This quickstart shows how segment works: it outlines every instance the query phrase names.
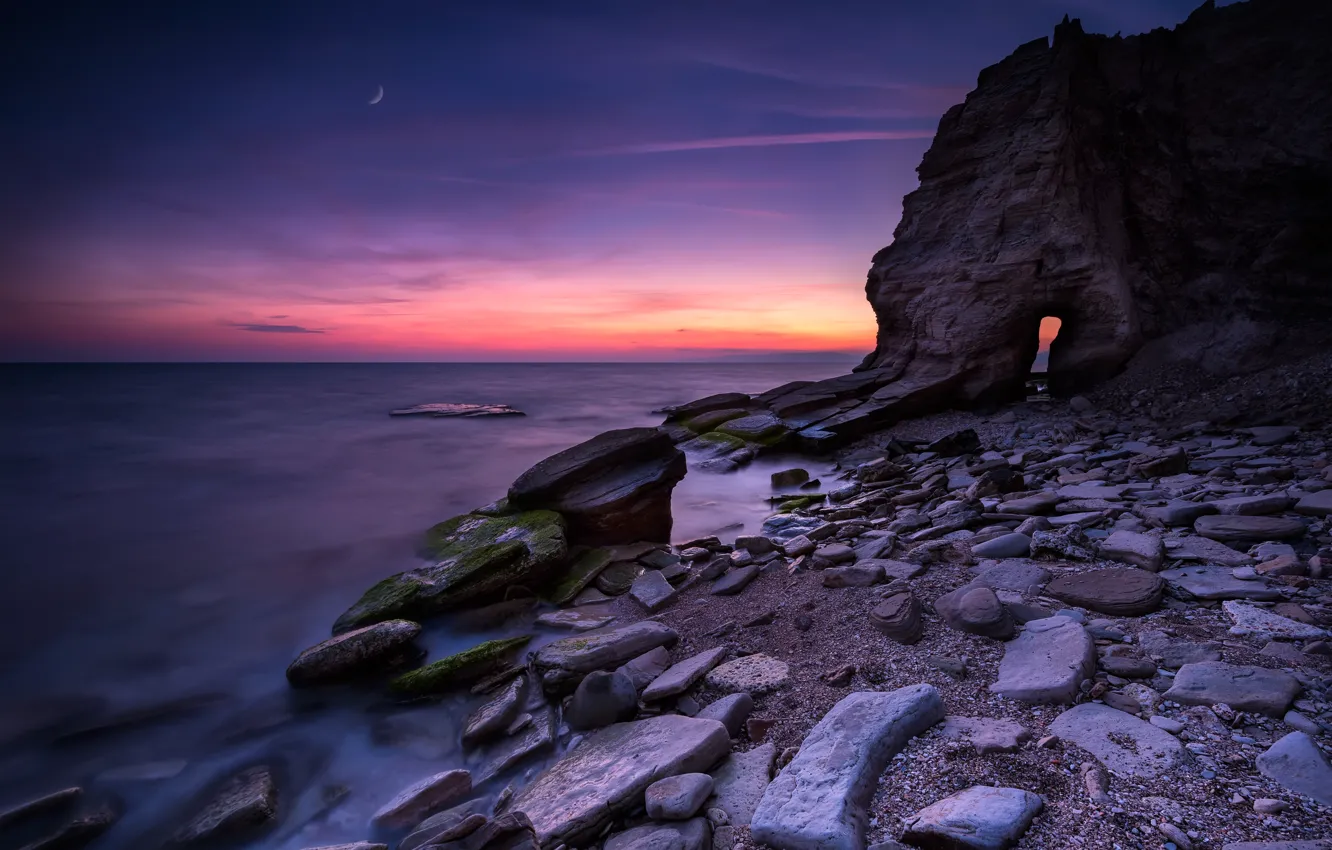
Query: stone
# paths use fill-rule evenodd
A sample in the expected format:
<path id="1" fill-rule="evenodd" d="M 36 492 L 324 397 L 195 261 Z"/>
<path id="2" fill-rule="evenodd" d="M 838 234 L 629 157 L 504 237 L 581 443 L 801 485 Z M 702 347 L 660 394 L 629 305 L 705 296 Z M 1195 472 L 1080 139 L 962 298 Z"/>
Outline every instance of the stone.
<path id="1" fill-rule="evenodd" d="M 673 665 L 648 685 L 642 694 L 642 701 L 647 702 L 654 702 L 681 694 L 693 687 L 706 673 L 712 669 L 726 657 L 728 650 L 725 646 L 704 651 Z"/>
<path id="2" fill-rule="evenodd" d="M 671 666 L 669 651 L 660 646 L 634 658 L 617 668 L 617 672 L 625 674 L 634 684 L 636 689 L 640 692 Z"/>
<path id="3" fill-rule="evenodd" d="M 989 686 L 989 690 L 1006 698 L 1033 703 L 1071 703 L 1077 695 L 1081 681 L 1092 678 L 1096 663 L 1095 644 L 1082 625 L 1064 615 L 1029 622 L 1017 638 L 1006 643 L 1004 655 L 999 666 L 997 682 Z"/>
<path id="4" fill-rule="evenodd" d="M 1018 723 L 1012 720 L 976 717 L 946 716 L 940 728 L 940 734 L 946 738 L 961 740 L 971 744 L 979 755 L 1016 752 L 1024 742 L 1030 739 L 1030 733 Z"/>
<path id="5" fill-rule="evenodd" d="M 660 570 L 648 570 L 635 579 L 630 589 L 629 594 L 632 598 L 650 612 L 656 612 L 668 606 L 677 598 L 678 594 Z"/>
<path id="6" fill-rule="evenodd" d="M 931 685 L 919 684 L 889 692 L 855 692 L 841 699 L 806 736 L 798 753 L 768 787 L 749 825 L 754 841 L 782 850 L 862 850 L 865 846 L 869 804 L 880 776 L 893 756 L 911 739 L 944 718 L 942 698 Z"/>
<path id="7" fill-rule="evenodd" d="M 467 719 L 462 735 L 462 740 L 465 746 L 474 746 L 501 735 L 521 712 L 526 701 L 528 688 L 528 676 L 520 675 L 510 680 L 494 697 L 472 712 Z"/>
<path id="8" fill-rule="evenodd" d="M 498 599 L 514 586 L 533 586 L 547 582 L 566 561 L 567 549 L 564 518 L 550 511 L 530 511 L 497 518 L 468 513 L 436 525 L 427 532 L 425 545 L 434 560 L 431 564 L 394 575 L 374 585 L 334 623 L 333 631 L 336 635 L 378 622 L 395 619 L 417 620 L 459 608 Z"/>
<path id="9" fill-rule="evenodd" d="M 1272 600 L 1281 598 L 1280 592 L 1265 581 L 1244 580 L 1236 577 L 1228 567 L 1195 566 L 1178 568 L 1164 571 L 1158 574 L 1167 582 L 1172 593 L 1187 599 L 1210 600 L 1240 599 L 1257 600 Z"/>
<path id="10" fill-rule="evenodd" d="M 595 729 L 631 719 L 637 711 L 638 694 L 631 679 L 623 673 L 595 671 L 586 675 L 576 688 L 564 716 L 565 720 L 573 730 Z"/>
<path id="11" fill-rule="evenodd" d="M 1261 516 L 1234 516 L 1211 515 L 1201 517 L 1195 521 L 1194 528 L 1199 535 L 1218 541 L 1252 541 L 1289 539 L 1303 536 L 1307 530 L 1305 524 L 1298 520 L 1279 517 Z"/>
<path id="12" fill-rule="evenodd" d="M 1013 620 L 1007 609 L 990 588 L 983 585 L 970 584 L 937 598 L 934 603 L 935 610 L 948 626 L 960 631 L 1001 640 L 1011 638 L 1015 631 Z"/>
<path id="13" fill-rule="evenodd" d="M 1157 672 L 1157 665 L 1149 660 L 1124 656 L 1105 656 L 1100 659 L 1100 666 L 1108 674 L 1125 678 L 1153 678 Z"/>
<path id="14" fill-rule="evenodd" d="M 1030 554 L 1031 538 L 1024 534 L 1010 532 L 972 546 L 972 553 L 978 558 L 1016 558 L 1025 557 Z"/>
<path id="15" fill-rule="evenodd" d="M 491 640 L 399 676 L 390 681 L 390 690 L 398 696 L 413 697 L 437 694 L 476 682 L 502 666 L 532 639 L 530 635 L 514 638 Z"/>
<path id="16" fill-rule="evenodd" d="M 1308 516 L 1321 517 L 1332 516 L 1332 487 L 1312 493 L 1305 494 L 1297 501 L 1293 508 L 1296 513 Z"/>
<path id="17" fill-rule="evenodd" d="M 1178 734 L 1185 729 L 1185 724 L 1179 721 L 1159 715 L 1152 715 L 1149 719 L 1150 724 L 1167 732 L 1173 734 Z"/>
<path id="18" fill-rule="evenodd" d="M 1166 582 L 1156 574 L 1141 569 L 1114 567 L 1078 573 L 1060 575 L 1046 586 L 1045 593 L 1066 603 L 1113 616 L 1137 616 L 1155 611 L 1161 602 Z"/>
<path id="19" fill-rule="evenodd" d="M 1031 495 L 1007 500 L 1000 504 L 999 509 L 1005 514 L 1030 515 L 1047 514 L 1052 512 L 1061 500 L 1061 497 L 1054 493 L 1046 491 Z"/>
<path id="20" fill-rule="evenodd" d="M 544 706 L 518 719 L 509 730 L 510 737 L 502 739 L 491 751 L 491 758 L 478 772 L 476 784 L 479 788 L 491 783 L 501 775 L 535 755 L 553 748 L 556 739 L 555 714 L 549 707 Z"/>
<path id="21" fill-rule="evenodd" d="M 1238 567 L 1253 564 L 1254 559 L 1220 542 L 1196 535 L 1166 537 L 1164 541 L 1168 559 L 1183 561 L 1198 561 L 1208 565 L 1218 565 L 1228 567 Z"/>
<path id="22" fill-rule="evenodd" d="M 604 844 L 604 850 L 710 850 L 715 846 L 720 850 L 724 850 L 720 844 L 715 845 L 712 827 L 706 818 L 695 818 L 687 821 L 661 824 L 647 824 L 610 836 Z"/>
<path id="23" fill-rule="evenodd" d="M 782 688 L 789 680 L 789 664 L 762 654 L 754 654 L 735 659 L 712 669 L 705 677 L 707 684 L 714 689 L 728 693 L 741 692 L 752 694 L 761 694 Z"/>
<path id="24" fill-rule="evenodd" d="M 901 644 L 908 645 L 918 642 L 923 634 L 922 608 L 919 602 L 910 590 L 889 596 L 872 609 L 869 616 L 872 624 L 880 633 Z"/>
<path id="25" fill-rule="evenodd" d="M 1046 556 L 1062 560 L 1089 561 L 1094 559 L 1094 554 L 1089 547 L 1090 543 L 1080 525 L 1072 524 L 1057 530 L 1032 532 L 1032 557 Z"/>
<path id="26" fill-rule="evenodd" d="M 869 567 L 876 567 L 882 569 L 886 581 L 900 580 L 904 581 L 924 575 L 928 569 L 927 565 L 891 559 L 878 558 L 857 562 L 856 566 Z"/>
<path id="27" fill-rule="evenodd" d="M 713 771 L 714 795 L 707 804 L 709 809 L 719 809 L 725 813 L 730 824 L 740 826 L 749 824 L 771 780 L 777 753 L 774 743 L 766 743 L 748 751 L 733 753 Z"/>
<path id="28" fill-rule="evenodd" d="M 468 770 L 449 770 L 425 778 L 404 789 L 377 810 L 370 820 L 372 825 L 387 828 L 406 828 L 415 826 L 431 815 L 455 805 L 468 796 L 472 790 L 472 777 Z"/>
<path id="29" fill-rule="evenodd" d="M 1159 571 L 1163 564 L 1165 552 L 1161 538 L 1123 530 L 1116 530 L 1101 542 L 1099 550 L 1102 558 L 1129 564 L 1153 572 Z"/>
<path id="30" fill-rule="evenodd" d="M 508 503 L 521 510 L 541 509 L 558 512 L 568 524 L 569 542 L 596 546 L 640 541 L 669 542 L 672 524 L 670 492 L 687 471 L 686 456 L 666 433 L 654 428 L 631 428 L 608 431 L 545 459 L 518 477 L 508 490 Z"/>
<path id="31" fill-rule="evenodd" d="M 1105 705 L 1083 703 L 1064 712 L 1050 724 L 1048 732 L 1087 751 L 1109 770 L 1117 775 L 1150 778 L 1158 777 L 1179 765 L 1185 758 L 1183 745 L 1173 735 L 1132 715 Z"/>
<path id="32" fill-rule="evenodd" d="M 1213 502 L 1219 514 L 1232 516 L 1243 515 L 1268 515 L 1283 512 L 1291 506 L 1292 500 L 1283 493 L 1270 493 L 1248 496 L 1238 496 L 1217 500 Z"/>
<path id="33" fill-rule="evenodd" d="M 255 765 L 233 776 L 214 792 L 206 804 L 172 835 L 169 844 L 179 847 L 203 845 L 222 840 L 239 840 L 245 837 L 251 837 L 273 824 L 277 817 L 278 792 L 268 767 Z"/>
<path id="34" fill-rule="evenodd" d="M 544 689 L 552 694 L 571 691 L 586 674 L 595 670 L 612 669 L 655 648 L 673 645 L 678 639 L 677 633 L 663 624 L 652 621 L 643 621 L 603 633 L 573 637 L 553 642 L 539 649 L 531 658 L 532 667 L 540 677 Z"/>
<path id="35" fill-rule="evenodd" d="M 1227 601 L 1221 605 L 1228 616 L 1234 621 L 1234 625 L 1229 629 L 1229 633 L 1236 636 L 1255 635 L 1263 635 L 1282 640 L 1312 640 L 1329 636 L 1329 632 L 1321 628 L 1281 616 L 1268 610 L 1238 601 Z"/>
<path id="36" fill-rule="evenodd" d="M 854 564 L 846 566 L 829 568 L 822 572 L 822 585 L 827 588 L 868 587 L 884 582 L 883 567 L 870 561 L 862 564 Z"/>
<path id="37" fill-rule="evenodd" d="M 1172 500 L 1161 506 L 1145 506 L 1134 510 L 1145 519 L 1155 521 L 1166 527 L 1191 527 L 1199 517 L 1217 513 L 1217 509 L 1213 503 Z"/>
<path id="38" fill-rule="evenodd" d="M 1187 664 L 1208 661 L 1220 661 L 1222 656 L 1219 646 L 1212 644 L 1200 644 L 1181 639 L 1169 637 L 1162 631 L 1147 631 L 1139 634 L 1138 641 L 1143 652 L 1154 657 L 1160 657 L 1164 666 L 1171 668 L 1177 668 Z"/>
<path id="39" fill-rule="evenodd" d="M 731 408 L 744 408 L 751 404 L 751 398 L 748 394 L 735 392 L 710 395 L 706 397 L 682 404 L 664 407 L 651 412 L 666 415 L 669 420 L 680 420 L 689 419 L 710 412 Z"/>
<path id="40" fill-rule="evenodd" d="M 84 798 L 84 788 L 77 786 L 72 786 L 30 800 L 21 804 L 0 812 L 0 829 L 15 830 L 44 819 L 64 813 L 69 813 Z"/>
<path id="41" fill-rule="evenodd" d="M 1292 426 L 1258 426 L 1247 429 L 1252 436 L 1251 443 L 1256 446 L 1272 446 L 1281 444 L 1289 440 L 1299 433 L 1298 427 Z"/>
<path id="42" fill-rule="evenodd" d="M 1324 840 L 1263 841 L 1226 843 L 1221 850 L 1332 850 L 1332 839 Z"/>
<path id="43" fill-rule="evenodd" d="M 1221 662 L 1199 662 L 1181 666 L 1165 698 L 1186 705 L 1214 705 L 1223 703 L 1238 711 L 1255 712 L 1278 718 L 1282 717 L 1302 688 L 1297 680 L 1284 672 L 1257 667 L 1232 665 Z"/>
<path id="44" fill-rule="evenodd" d="M 1017 843 L 1043 808 L 1042 797 L 1025 790 L 1005 787 L 975 786 L 955 793 L 926 807 L 905 820 L 906 830 L 902 839 L 909 844 L 922 847 L 945 847 L 972 850 L 1006 850 Z"/>
<path id="45" fill-rule="evenodd" d="M 809 472 L 801 468 L 794 468 L 771 473 L 771 485 L 775 489 L 794 487 L 804 484 L 810 480 Z"/>
<path id="46" fill-rule="evenodd" d="M 731 741 L 724 726 L 717 721 L 672 715 L 662 715 L 632 722 L 617 724 L 593 733 L 516 795 L 509 810 L 525 812 L 532 822 L 539 845 L 549 848 L 561 843 L 573 847 L 586 847 L 596 841 L 603 827 L 642 804 L 647 787 L 668 776 L 706 771 L 728 753 Z"/>
<path id="47" fill-rule="evenodd" d="M 687 773 L 661 779 L 649 786 L 645 793 L 645 806 L 648 817 L 657 820 L 688 820 L 698 813 L 713 792 L 714 784 L 713 776 L 703 773 Z"/>
<path id="48" fill-rule="evenodd" d="M 1032 562 L 1023 560 L 1010 560 L 981 566 L 972 584 L 982 584 L 997 591 L 1004 590 L 1025 594 L 1038 594 L 1051 579 L 1050 571 Z"/>
<path id="49" fill-rule="evenodd" d="M 608 625 L 617 618 L 612 615 L 603 615 L 575 609 L 563 609 L 558 611 L 548 612 L 537 617 L 536 624 L 540 626 L 575 631 L 592 631 Z"/>
<path id="50" fill-rule="evenodd" d="M 78 850 L 92 844 L 120 820 L 120 810 L 116 805 L 105 803 L 91 811 L 83 813 L 65 822 L 53 833 L 25 845 L 23 850 Z"/>
<path id="51" fill-rule="evenodd" d="M 723 723 L 731 737 L 737 737 L 754 706 L 752 697 L 748 693 L 740 692 L 725 696 L 711 703 L 700 710 L 695 717 L 702 719 L 712 719 Z"/>
<path id="52" fill-rule="evenodd" d="M 1289 733 L 1277 741 L 1266 751 L 1257 757 L 1256 765 L 1260 773 L 1276 781 L 1291 792 L 1310 798 L 1324 806 L 1332 807 L 1332 766 L 1312 738 L 1304 732 L 1296 731 Z"/>
<path id="53" fill-rule="evenodd" d="M 287 680 L 295 687 L 305 687 L 344 681 L 368 674 L 389 670 L 418 655 L 412 644 L 421 631 L 420 624 L 405 620 L 388 620 L 340 634 L 303 651 L 286 670 Z"/>
<path id="54" fill-rule="evenodd" d="M 409 835 L 399 843 L 397 850 L 416 850 L 416 848 L 473 834 L 479 826 L 487 821 L 492 808 L 490 799 L 482 797 L 473 799 L 429 817 L 416 826 Z"/>
<path id="55" fill-rule="evenodd" d="M 804 535 L 797 535 L 781 545 L 782 552 L 789 557 L 798 557 L 812 553 L 816 550 L 817 544 Z"/>
<path id="56" fill-rule="evenodd" d="M 710 591 L 712 595 L 725 596 L 736 595 L 742 591 L 759 575 L 760 567 L 752 564 L 730 570 L 714 582 Z"/>
<path id="57" fill-rule="evenodd" d="M 626 594 L 632 589 L 634 581 L 646 571 L 644 567 L 635 561 L 627 560 L 617 560 L 610 564 L 598 574 L 594 580 L 594 588 L 610 596 L 620 596 Z"/>
<path id="58" fill-rule="evenodd" d="M 597 577 L 613 560 L 612 552 L 606 548 L 593 548 L 585 551 L 576 557 L 566 571 L 564 576 L 551 590 L 547 596 L 556 605 L 568 605 L 594 581 Z"/>
<path id="59" fill-rule="evenodd" d="M 829 543 L 819 546 L 814 553 L 815 559 L 832 565 L 849 563 L 855 561 L 855 552 L 851 547 L 838 543 Z"/>
<path id="60" fill-rule="evenodd" d="M 718 427 L 715 431 L 753 443 L 765 446 L 773 446 L 783 441 L 789 433 L 787 425 L 778 417 L 770 413 L 760 413 L 729 420 Z"/>

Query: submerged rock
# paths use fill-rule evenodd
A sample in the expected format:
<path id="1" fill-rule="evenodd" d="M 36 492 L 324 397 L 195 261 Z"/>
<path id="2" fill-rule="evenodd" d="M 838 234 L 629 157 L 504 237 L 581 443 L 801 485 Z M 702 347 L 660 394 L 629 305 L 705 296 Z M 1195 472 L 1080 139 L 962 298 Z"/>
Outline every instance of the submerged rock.
<path id="1" fill-rule="evenodd" d="M 390 689 L 397 695 L 410 697 L 437 694 L 478 681 L 502 665 L 531 640 L 531 635 L 488 641 L 395 678 L 390 684 Z"/>
<path id="2" fill-rule="evenodd" d="M 467 513 L 439 524 L 427 531 L 426 546 L 436 561 L 432 564 L 394 575 L 373 586 L 334 623 L 333 632 L 337 634 L 380 621 L 400 618 L 419 619 L 470 604 L 497 599 L 514 586 L 534 586 L 547 582 L 567 557 L 564 519 L 550 511 L 530 511 L 500 518 Z"/>
<path id="3" fill-rule="evenodd" d="M 405 620 L 389 620 L 340 634 L 302 652 L 286 671 L 287 680 L 294 686 L 300 687 L 339 682 L 369 673 L 386 671 L 420 654 L 411 645 L 422 629 L 419 624 Z"/>
<path id="4" fill-rule="evenodd" d="M 570 542 L 597 545 L 669 540 L 671 527 L 671 491 L 686 472 L 686 458 L 666 433 L 654 428 L 635 428 L 608 431 L 541 461 L 518 478 L 509 489 L 508 501 L 520 509 L 546 509 L 556 511 L 568 521 Z"/>
<path id="5" fill-rule="evenodd" d="M 236 840 L 251 836 L 274 823 L 277 814 L 278 792 L 268 767 L 256 766 L 241 772 L 225 782 L 196 814 L 173 834 L 169 843 L 178 847 L 193 846 L 223 840 Z"/>

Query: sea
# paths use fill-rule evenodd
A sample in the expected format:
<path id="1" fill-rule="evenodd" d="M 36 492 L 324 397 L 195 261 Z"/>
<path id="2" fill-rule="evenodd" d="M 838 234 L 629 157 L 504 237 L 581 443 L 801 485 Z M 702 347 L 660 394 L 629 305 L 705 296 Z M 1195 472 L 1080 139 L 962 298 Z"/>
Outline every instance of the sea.
<path id="1" fill-rule="evenodd" d="M 328 637 L 331 623 L 364 589 L 387 575 L 419 565 L 420 536 L 428 526 L 502 497 L 513 479 L 542 458 L 609 429 L 660 424 L 651 410 L 718 392 L 760 392 L 785 382 L 845 374 L 850 363 L 588 364 L 278 364 L 0 365 L 0 807 L 75 784 L 124 813 L 121 821 L 94 846 L 114 849 L 162 842 L 225 777 L 251 764 L 269 764 L 279 781 L 279 825 L 246 846 L 286 849 L 399 836 L 368 829 L 369 816 L 407 784 L 454 767 L 476 768 L 487 756 L 459 748 L 460 724 L 480 700 L 467 694 L 424 705 L 397 705 L 364 688 L 293 694 L 283 671 L 300 650 Z M 691 471 L 673 493 L 674 539 L 754 532 L 769 513 L 770 473 L 793 462 L 777 455 L 730 474 Z M 448 617 L 428 623 L 421 641 L 431 659 L 531 626 Z M 507 404 L 526 412 L 524 417 L 479 418 L 389 417 L 393 409 L 434 402 Z M 521 786 L 541 760 L 525 764 L 505 781 Z M 566 635 L 546 631 L 532 646 Z M 816 476 L 831 470 L 802 462 Z"/>

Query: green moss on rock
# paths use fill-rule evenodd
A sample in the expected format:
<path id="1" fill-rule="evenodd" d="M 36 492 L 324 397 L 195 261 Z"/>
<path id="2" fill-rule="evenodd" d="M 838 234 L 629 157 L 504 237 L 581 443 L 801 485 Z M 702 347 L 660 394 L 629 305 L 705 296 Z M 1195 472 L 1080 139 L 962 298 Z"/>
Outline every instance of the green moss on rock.
<path id="1" fill-rule="evenodd" d="M 746 416 L 750 411 L 743 409 L 733 409 L 727 409 L 707 412 L 685 420 L 682 423 L 684 427 L 696 434 L 702 434 L 711 431 L 726 422 Z"/>
<path id="2" fill-rule="evenodd" d="M 472 684 L 499 667 L 515 652 L 530 642 L 533 636 L 527 635 L 514 638 L 491 640 L 397 677 L 390 682 L 390 690 L 398 696 L 424 696 L 442 693 L 457 687 Z"/>
<path id="3" fill-rule="evenodd" d="M 558 605 L 564 605 L 570 602 L 596 578 L 598 574 L 610 564 L 613 556 L 610 550 L 603 548 L 596 548 L 585 551 L 574 560 L 563 579 L 552 589 L 548 596 L 548 600 Z"/>

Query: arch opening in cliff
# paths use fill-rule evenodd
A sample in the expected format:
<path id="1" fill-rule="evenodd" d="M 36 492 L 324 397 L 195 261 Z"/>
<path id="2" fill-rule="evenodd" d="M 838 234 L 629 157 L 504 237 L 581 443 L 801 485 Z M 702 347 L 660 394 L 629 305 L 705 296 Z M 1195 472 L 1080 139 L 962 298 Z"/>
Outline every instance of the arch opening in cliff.
<path id="1" fill-rule="evenodd" d="M 1063 321 L 1059 316 L 1046 315 L 1039 319 L 1037 330 L 1037 350 L 1030 363 L 1026 377 L 1026 387 L 1028 394 L 1048 394 L 1048 377 L 1050 350 L 1053 343 L 1058 337 Z"/>

